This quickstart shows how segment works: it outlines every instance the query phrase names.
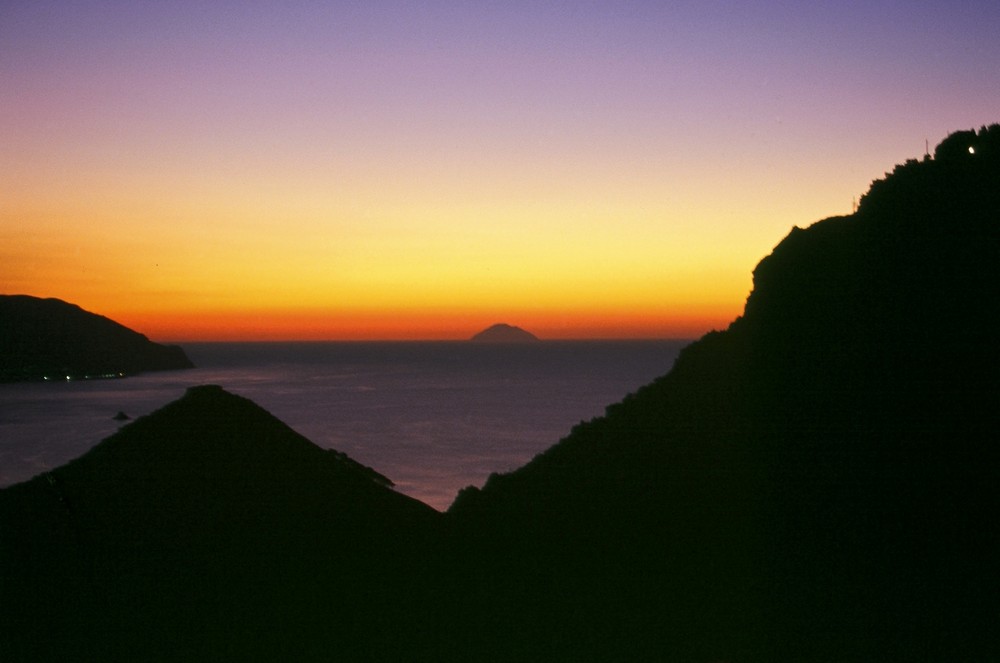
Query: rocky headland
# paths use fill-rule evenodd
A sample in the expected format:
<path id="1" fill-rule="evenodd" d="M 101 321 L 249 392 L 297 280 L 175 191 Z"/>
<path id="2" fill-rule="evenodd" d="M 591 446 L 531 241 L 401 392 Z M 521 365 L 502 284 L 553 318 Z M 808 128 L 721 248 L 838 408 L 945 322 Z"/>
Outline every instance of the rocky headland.
<path id="1" fill-rule="evenodd" d="M 0 382 L 87 379 L 122 377 L 140 372 L 192 368 L 193 364 L 180 347 L 157 344 L 141 334 L 105 317 L 86 311 L 75 305 L 56 299 L 45 299 L 22 295 L 0 295 Z"/>

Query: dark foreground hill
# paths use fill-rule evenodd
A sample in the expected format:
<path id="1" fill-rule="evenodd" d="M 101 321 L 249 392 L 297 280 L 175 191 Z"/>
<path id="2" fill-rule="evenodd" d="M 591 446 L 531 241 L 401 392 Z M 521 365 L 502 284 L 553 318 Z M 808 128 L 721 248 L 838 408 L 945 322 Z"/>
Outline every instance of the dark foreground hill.
<path id="1" fill-rule="evenodd" d="M 0 382 L 51 379 L 115 377 L 146 371 L 191 368 L 192 364 L 181 348 L 153 343 L 144 336 L 113 321 L 57 299 L 43 299 L 22 295 L 0 295 Z"/>
<path id="2" fill-rule="evenodd" d="M 232 660 L 279 660 L 326 659 L 334 646 L 341 655 L 389 657 L 393 650 L 392 623 L 422 622 L 407 599 L 423 579 L 430 556 L 427 546 L 440 513 L 387 487 L 385 478 L 335 452 L 315 446 L 251 402 L 214 386 L 192 388 L 182 399 L 132 423 L 65 466 L 0 492 L 0 658 L 4 660 L 201 660 L 211 657 Z"/>
<path id="3" fill-rule="evenodd" d="M 994 635 L 1000 614 L 998 436 L 1000 422 L 1000 355 L 996 342 L 1000 288 L 1000 125 L 946 138 L 933 159 L 908 162 L 871 187 L 856 213 L 793 230 L 757 267 L 743 317 L 685 349 L 672 371 L 574 431 L 523 468 L 461 493 L 449 513 L 440 515 L 391 492 L 377 476 L 307 444 L 251 404 L 216 389 L 196 390 L 177 403 L 130 426 L 69 466 L 0 492 L 0 551 L 3 661 L 96 651 L 123 659 L 504 660 L 828 661 L 993 660 L 999 654 Z"/>
<path id="4" fill-rule="evenodd" d="M 538 575 L 547 588 L 531 621 L 549 623 L 548 632 L 610 656 L 635 646 L 636 660 L 670 657 L 680 660 L 931 660 L 997 653 L 992 634 L 1000 616 L 999 531 L 1000 353 L 997 343 L 1000 288 L 1000 126 L 949 136 L 933 160 L 908 162 L 871 187 L 856 214 L 793 230 L 757 267 L 744 315 L 723 332 L 710 334 L 684 351 L 669 374 L 607 411 L 607 417 L 578 426 L 567 438 L 526 466 L 461 494 L 450 514 L 472 532 L 481 533 L 484 548 L 518 551 L 497 562 L 496 577 Z"/>

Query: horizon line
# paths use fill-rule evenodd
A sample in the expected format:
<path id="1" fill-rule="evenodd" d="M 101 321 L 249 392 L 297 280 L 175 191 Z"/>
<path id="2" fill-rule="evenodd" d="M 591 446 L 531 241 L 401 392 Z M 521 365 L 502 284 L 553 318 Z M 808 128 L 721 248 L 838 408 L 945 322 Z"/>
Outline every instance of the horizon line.
<path id="1" fill-rule="evenodd" d="M 188 339 L 180 340 L 172 339 L 162 340 L 150 339 L 157 343 L 171 345 L 222 343 L 228 344 L 239 343 L 275 344 L 290 343 L 438 343 L 470 343 L 478 345 L 531 345 L 537 342 L 612 342 L 635 341 L 694 341 L 702 336 L 662 336 L 580 337 L 538 337 L 533 341 L 516 341 L 506 342 L 502 341 L 480 342 L 473 341 L 471 337 L 455 338 L 330 338 L 323 339 L 311 338 L 298 338 L 276 339 L 271 338 L 249 339 Z"/>

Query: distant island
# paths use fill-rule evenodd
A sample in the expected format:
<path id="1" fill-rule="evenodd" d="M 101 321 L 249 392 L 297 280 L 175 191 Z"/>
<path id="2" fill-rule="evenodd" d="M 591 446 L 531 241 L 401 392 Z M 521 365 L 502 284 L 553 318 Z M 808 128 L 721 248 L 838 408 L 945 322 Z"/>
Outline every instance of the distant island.
<path id="1" fill-rule="evenodd" d="M 180 347 L 163 345 L 151 341 L 145 336 L 105 317 L 84 310 L 78 306 L 53 298 L 44 299 L 25 295 L 0 295 L 0 382 L 116 378 L 147 371 L 193 368 L 193 364 Z"/>
<path id="2" fill-rule="evenodd" d="M 535 342 L 540 340 L 537 336 L 519 327 L 503 323 L 498 323 L 474 335 L 470 340 L 476 342 L 501 343 L 512 343 Z"/>

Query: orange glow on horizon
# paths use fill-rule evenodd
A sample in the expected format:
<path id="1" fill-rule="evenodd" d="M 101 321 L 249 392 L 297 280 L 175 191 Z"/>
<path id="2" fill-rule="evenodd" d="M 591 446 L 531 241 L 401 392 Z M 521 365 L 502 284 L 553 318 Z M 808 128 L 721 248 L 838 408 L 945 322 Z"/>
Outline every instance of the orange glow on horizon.
<path id="1" fill-rule="evenodd" d="M 189 314 L 166 314 L 158 312 L 123 313 L 108 316 L 156 341 L 177 343 L 205 341 L 333 341 L 414 340 L 463 340 L 497 322 L 504 322 L 522 327 L 543 339 L 617 339 L 696 338 L 711 330 L 724 328 L 736 315 L 725 311 L 704 311 L 682 315 L 610 312 L 564 311 L 560 312 L 518 311 L 493 314 L 481 311 L 407 311 L 396 313 L 379 311 L 357 312 L 318 311 L 312 310 L 258 311 L 222 311 L 213 315 Z"/>

